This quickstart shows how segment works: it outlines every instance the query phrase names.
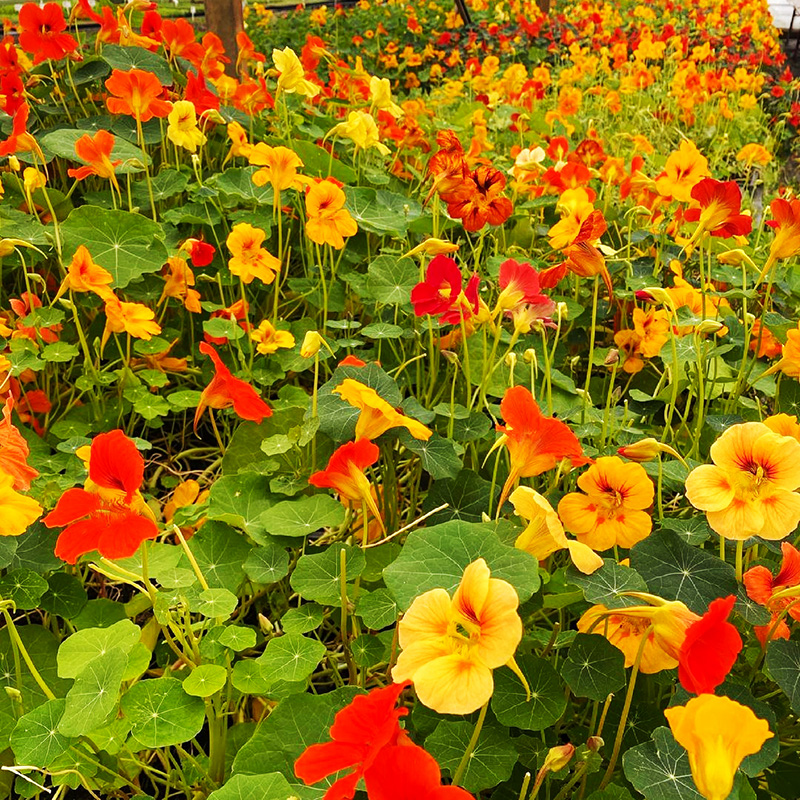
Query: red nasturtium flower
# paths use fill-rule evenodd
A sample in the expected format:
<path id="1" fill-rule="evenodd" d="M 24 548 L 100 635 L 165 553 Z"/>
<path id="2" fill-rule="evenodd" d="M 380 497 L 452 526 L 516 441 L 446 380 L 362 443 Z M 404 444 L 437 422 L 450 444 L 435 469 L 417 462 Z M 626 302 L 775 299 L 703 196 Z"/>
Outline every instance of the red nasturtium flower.
<path id="1" fill-rule="evenodd" d="M 40 8 L 37 3 L 25 3 L 19 11 L 19 43 L 21 48 L 34 56 L 34 64 L 38 64 L 46 60 L 59 60 L 69 53 L 77 49 L 78 43 L 71 35 L 64 33 L 66 22 L 60 5 L 52 1 Z"/>
<path id="2" fill-rule="evenodd" d="M 114 69 L 111 76 L 104 83 L 111 96 L 106 99 L 107 107 L 112 114 L 122 114 L 131 116 L 139 122 L 145 122 L 155 117 L 167 117 L 171 110 L 171 103 L 161 98 L 164 88 L 153 73 L 138 69 L 126 71 Z"/>
<path id="3" fill-rule="evenodd" d="M 8 156 L 16 153 L 33 152 L 44 161 L 44 156 L 33 135 L 28 132 L 27 127 L 30 112 L 30 108 L 27 103 L 19 106 L 13 116 L 11 135 L 4 141 L 0 143 L 0 156 Z"/>
<path id="4" fill-rule="evenodd" d="M 211 264 L 216 253 L 216 248 L 211 244 L 201 239 L 193 238 L 188 238 L 180 245 L 180 250 L 187 252 L 192 263 L 196 267 L 203 267 Z"/>
<path id="5" fill-rule="evenodd" d="M 711 694 L 724 681 L 743 646 L 741 637 L 736 627 L 727 620 L 737 599 L 733 594 L 727 597 L 715 599 L 709 604 L 708 611 L 688 628 L 679 652 L 678 677 L 683 688 L 695 694 Z"/>
<path id="6" fill-rule="evenodd" d="M 721 182 L 710 178 L 704 178 L 691 189 L 691 198 L 699 203 L 699 207 L 687 210 L 684 216 L 685 221 L 700 223 L 691 238 L 695 242 L 706 230 L 713 236 L 728 238 L 735 235 L 744 236 L 750 232 L 752 225 L 752 217 L 741 213 L 741 192 L 736 181 Z"/>
<path id="7" fill-rule="evenodd" d="M 416 316 L 439 316 L 442 323 L 459 324 L 463 313 L 467 317 L 478 313 L 478 278 L 475 274 L 462 292 L 462 275 L 455 261 L 445 255 L 437 255 L 428 265 L 425 275 L 425 280 L 419 283 L 412 289 L 411 298 Z"/>
<path id="8" fill-rule="evenodd" d="M 502 440 L 509 452 L 511 465 L 508 477 L 502 491 L 499 507 L 503 504 L 515 482 L 520 478 L 538 475 L 556 466 L 558 462 L 565 458 L 571 459 L 573 467 L 586 462 L 580 443 L 575 435 L 565 423 L 542 414 L 530 391 L 522 385 L 507 389 L 501 404 L 501 413 L 506 425 L 496 427 L 502 435 Z"/>
<path id="9" fill-rule="evenodd" d="M 152 513 L 139 492 L 144 472 L 144 460 L 133 442 L 120 429 L 97 435 L 91 443 L 88 466 L 89 474 L 83 488 L 70 488 L 62 495 L 53 511 L 44 518 L 44 524 L 51 528 L 65 526 L 56 543 L 55 555 L 73 565 L 81 554 L 96 550 L 106 558 L 123 558 L 133 556 L 143 541 L 155 538 L 158 532 Z"/>
<path id="10" fill-rule="evenodd" d="M 800 585 L 800 551 L 787 541 L 781 544 L 782 560 L 779 572 L 774 577 L 767 567 L 760 565 L 751 568 L 743 575 L 743 581 L 750 599 L 763 606 L 773 615 L 768 625 L 754 627 L 755 633 L 764 645 L 770 632 L 774 627 L 772 638 L 790 639 L 790 631 L 785 619 L 778 620 L 783 611 L 788 609 L 788 615 L 796 621 L 800 621 L 800 604 L 791 605 L 800 595 L 792 592 L 782 593 Z"/>
<path id="11" fill-rule="evenodd" d="M 272 415 L 272 410 L 259 396 L 250 384 L 232 375 L 212 346 L 202 341 L 199 346 L 200 352 L 211 357 L 215 368 L 215 376 L 202 392 L 194 420 L 195 432 L 199 420 L 206 408 L 223 409 L 232 407 L 237 415 L 244 419 L 260 423 L 264 418 Z"/>

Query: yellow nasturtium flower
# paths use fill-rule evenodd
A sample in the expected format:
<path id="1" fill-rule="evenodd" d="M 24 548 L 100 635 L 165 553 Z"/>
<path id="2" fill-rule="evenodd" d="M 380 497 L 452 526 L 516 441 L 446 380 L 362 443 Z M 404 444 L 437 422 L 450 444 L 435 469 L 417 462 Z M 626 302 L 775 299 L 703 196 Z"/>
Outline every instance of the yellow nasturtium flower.
<path id="1" fill-rule="evenodd" d="M 692 774 L 697 789 L 705 800 L 726 800 L 732 790 L 737 770 L 745 757 L 758 752 L 766 741 L 774 736 L 766 721 L 757 717 L 751 709 L 727 697 L 710 694 L 703 694 L 693 698 L 684 706 L 676 706 L 666 709 L 665 713 L 674 737 L 687 751 Z"/>
<path id="2" fill-rule="evenodd" d="M 352 140 L 358 148 L 365 150 L 374 147 L 383 155 L 388 155 L 390 151 L 388 147 L 381 142 L 377 126 L 374 119 L 369 113 L 360 110 L 349 112 L 347 121 L 338 124 L 331 129 L 330 134 L 343 137 Z"/>
<path id="3" fill-rule="evenodd" d="M 371 76 L 370 81 L 370 98 L 373 107 L 379 110 L 383 110 L 387 111 L 395 117 L 399 117 L 403 114 L 403 110 L 392 100 L 391 85 L 389 79 L 376 76 Z"/>
<path id="4" fill-rule="evenodd" d="M 399 641 L 402 651 L 391 674 L 396 683 L 412 679 L 419 701 L 438 713 L 469 714 L 482 706 L 491 698 L 494 688 L 492 670 L 512 662 L 522 636 L 522 623 L 518 613 L 519 599 L 513 586 L 504 580 L 492 578 L 486 562 L 482 558 L 468 565 L 452 599 L 446 590 L 439 588 L 426 592 L 415 599 L 399 624 Z"/>
<path id="5" fill-rule="evenodd" d="M 42 514 L 43 509 L 37 501 L 18 492 L 13 488 L 14 477 L 0 470 L 0 516 L 3 520 L 1 535 L 18 536 L 25 532 L 30 525 Z"/>
<path id="6" fill-rule="evenodd" d="M 305 78 L 305 72 L 303 66 L 295 52 L 291 48 L 287 47 L 282 50 L 273 49 L 272 58 L 274 64 L 280 74 L 278 80 L 278 92 L 297 93 L 311 98 L 319 94 L 320 88 Z"/>
<path id="7" fill-rule="evenodd" d="M 257 328 L 251 331 L 250 336 L 251 340 L 257 343 L 257 351 L 262 354 L 274 354 L 278 349 L 285 348 L 292 348 L 295 344 L 295 337 L 288 331 L 276 329 L 268 320 L 263 320 Z"/>
<path id="8" fill-rule="evenodd" d="M 192 153 L 196 152 L 198 146 L 202 146 L 207 141 L 206 137 L 198 127 L 196 111 L 193 102 L 186 100 L 181 100 L 174 103 L 168 117 L 168 125 L 167 134 L 169 139 L 178 146 Z"/>

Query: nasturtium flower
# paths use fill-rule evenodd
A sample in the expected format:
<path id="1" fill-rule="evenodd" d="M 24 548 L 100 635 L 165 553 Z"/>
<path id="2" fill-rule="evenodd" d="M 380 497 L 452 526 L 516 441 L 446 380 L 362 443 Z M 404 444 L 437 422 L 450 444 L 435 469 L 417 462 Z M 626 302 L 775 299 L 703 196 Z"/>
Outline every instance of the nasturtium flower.
<path id="1" fill-rule="evenodd" d="M 114 169 L 122 163 L 121 158 L 112 162 L 110 157 L 115 143 L 114 135 L 104 130 L 98 130 L 94 135 L 84 134 L 76 141 L 74 147 L 77 157 L 88 164 L 75 169 L 68 169 L 68 175 L 77 179 L 81 180 L 93 175 L 110 180 L 119 191 L 118 183 Z"/>
<path id="2" fill-rule="evenodd" d="M 262 354 L 270 354 L 274 353 L 279 349 L 292 348 L 295 344 L 295 337 L 288 331 L 276 329 L 268 320 L 263 320 L 258 327 L 250 332 L 250 336 L 251 340 L 257 343 L 257 351 Z"/>
<path id="3" fill-rule="evenodd" d="M 403 110 L 392 100 L 391 84 L 388 78 L 382 78 L 372 75 L 369 84 L 371 105 L 376 109 L 386 111 L 396 118 L 402 116 Z"/>
<path id="4" fill-rule="evenodd" d="M 543 496 L 529 487 L 518 487 L 510 496 L 509 500 L 514 507 L 515 513 L 528 522 L 525 530 L 516 538 L 515 547 L 531 554 L 539 561 L 543 561 L 558 550 L 567 549 L 574 566 L 583 574 L 590 574 L 603 566 L 603 559 L 587 545 L 567 538 L 557 513 Z"/>
<path id="5" fill-rule="evenodd" d="M 31 2 L 23 4 L 19 11 L 19 47 L 34 56 L 34 65 L 47 60 L 60 60 L 78 48 L 78 42 L 70 35 L 64 32 L 67 26 L 61 7 L 58 3 L 50 2 L 40 7 L 37 3 Z"/>
<path id="6" fill-rule="evenodd" d="M 513 586 L 504 580 L 493 578 L 485 561 L 481 558 L 471 563 L 465 570 L 461 582 L 452 599 L 445 589 L 433 589 L 417 597 L 399 623 L 399 641 L 402 651 L 391 673 L 395 681 L 412 680 L 420 702 L 439 713 L 470 714 L 490 700 L 494 688 L 492 671 L 512 661 L 522 636 L 522 622 L 518 613 L 519 599 Z"/>
<path id="7" fill-rule="evenodd" d="M 781 542 L 782 560 L 778 573 L 774 577 L 768 568 L 762 565 L 753 566 L 743 574 L 743 582 L 749 598 L 760 605 L 764 606 L 772 615 L 768 624 L 763 626 L 755 626 L 754 631 L 763 645 L 772 631 L 772 639 L 790 639 L 790 630 L 782 615 L 784 611 L 795 621 L 800 621 L 800 604 L 793 604 L 800 596 L 800 557 L 800 551 L 789 542 Z"/>
<path id="8" fill-rule="evenodd" d="M 365 505 L 383 528 L 382 516 L 372 492 L 372 487 L 365 473 L 366 469 L 377 462 L 380 454 L 379 447 L 368 439 L 357 439 L 356 441 L 343 444 L 332 454 L 325 469 L 314 473 L 309 478 L 309 483 L 319 488 L 330 488 L 337 492 L 347 504 L 357 509 L 361 504 Z"/>
<path id="9" fill-rule="evenodd" d="M 344 192 L 332 179 L 326 179 L 311 184 L 307 191 L 305 200 L 306 208 L 306 223 L 305 230 L 308 237 L 317 244 L 328 244 L 337 249 L 344 248 L 344 237 L 351 237 L 357 233 L 358 227 L 356 222 L 344 206 L 346 199 Z"/>
<path id="10" fill-rule="evenodd" d="M 194 104 L 188 100 L 179 100 L 173 104 L 168 116 L 167 136 L 171 142 L 191 153 L 195 153 L 198 147 L 204 145 L 207 139 L 204 133 L 198 128 L 196 110 Z"/>
<path id="11" fill-rule="evenodd" d="M 273 63 L 279 72 L 278 85 L 278 92 L 297 93 L 313 99 L 319 92 L 321 88 L 305 78 L 305 71 L 296 53 L 291 48 L 287 47 L 282 50 L 273 49 L 272 56 Z"/>
<path id="12" fill-rule="evenodd" d="M 775 735 L 770 731 L 768 722 L 757 717 L 751 709 L 729 698 L 710 694 L 703 694 L 692 699 L 684 706 L 674 706 L 664 711 L 674 738 L 687 750 L 693 779 L 698 790 L 705 800 L 726 800 L 731 792 L 739 766 L 745 757 L 759 752 L 765 742 Z"/>
<path id="13" fill-rule="evenodd" d="M 104 268 L 94 262 L 86 246 L 81 243 L 76 250 L 67 269 L 67 274 L 62 283 L 57 296 L 61 295 L 68 290 L 75 292 L 93 292 L 105 300 L 113 295 L 109 285 L 114 281 L 112 275 Z"/>
<path id="14" fill-rule="evenodd" d="M 272 283 L 281 268 L 281 262 L 261 246 L 267 236 L 264 231 L 247 223 L 236 223 L 225 241 L 232 255 L 228 262 L 228 267 L 231 273 L 241 278 L 243 283 L 250 284 L 255 277 L 266 284 Z"/>
<path id="15" fill-rule="evenodd" d="M 790 437 L 780 436 L 758 421 L 732 425 L 711 446 L 710 453 L 713 464 L 696 467 L 686 479 L 686 495 L 691 505 L 705 512 L 711 528 L 727 539 L 742 540 L 756 535 L 771 540 L 783 539 L 795 530 L 800 522 L 800 495 L 795 491 L 800 485 L 800 442 Z"/>
<path id="16" fill-rule="evenodd" d="M 712 693 L 725 680 L 743 646 L 741 637 L 737 628 L 727 620 L 737 599 L 733 594 L 727 597 L 715 599 L 709 604 L 708 611 L 688 628 L 679 652 L 678 678 L 683 688 L 694 694 Z"/>
<path id="17" fill-rule="evenodd" d="M 253 147 L 248 155 L 249 164 L 262 167 L 252 175 L 252 182 L 258 186 L 263 186 L 269 183 L 274 188 L 276 203 L 281 192 L 290 188 L 300 188 L 310 180 L 296 171 L 303 166 L 302 160 L 294 151 L 286 147 L 280 146 L 273 147 L 261 142 Z"/>
<path id="18" fill-rule="evenodd" d="M 128 71 L 114 69 L 111 76 L 104 82 L 109 94 L 106 100 L 106 105 L 111 113 L 128 115 L 140 122 L 145 122 L 155 117 L 166 117 L 170 112 L 172 104 L 163 99 L 164 88 L 156 76 L 151 72 L 134 68 Z"/>
<path id="19" fill-rule="evenodd" d="M 498 285 L 501 290 L 496 303 L 495 313 L 501 310 L 508 311 L 522 305 L 530 305 L 535 306 L 543 318 L 550 318 L 555 311 L 556 303 L 541 292 L 538 272 L 528 262 L 519 262 L 513 259 L 506 259 L 500 266 L 499 270 Z"/>
<path id="20" fill-rule="evenodd" d="M 211 244 L 200 239 L 194 238 L 188 238 L 180 245 L 180 250 L 187 253 L 194 267 L 203 267 L 211 264 L 216 253 L 216 248 Z"/>
<path id="21" fill-rule="evenodd" d="M 497 429 L 502 435 L 500 439 L 507 449 L 510 457 L 510 471 L 502 491 L 499 503 L 500 508 L 516 482 L 519 478 L 536 476 L 555 467 L 562 459 L 570 459 L 574 466 L 585 462 L 580 442 L 565 422 L 543 416 L 529 389 L 523 386 L 508 388 L 499 407 L 506 425 L 498 425 Z"/>
<path id="22" fill-rule="evenodd" d="M 193 313 L 199 313 L 201 309 L 199 292 L 192 288 L 195 284 L 195 277 L 186 260 L 179 256 L 170 256 L 162 272 L 165 279 L 165 285 L 157 305 L 159 305 L 170 296 L 181 301 L 186 309 Z"/>
<path id="23" fill-rule="evenodd" d="M 743 162 L 748 166 L 752 166 L 754 164 L 758 164 L 764 166 L 772 160 L 773 156 L 763 145 L 756 143 L 750 143 L 743 146 L 736 154 L 736 160 Z"/>
<path id="24" fill-rule="evenodd" d="M 458 251 L 460 247 L 458 244 L 437 238 L 432 237 L 426 239 L 406 253 L 403 257 L 409 257 L 421 254 L 437 256 L 453 253 Z"/>
<path id="25" fill-rule="evenodd" d="M 228 124 L 226 129 L 228 137 L 231 142 L 231 147 L 225 159 L 224 163 L 236 156 L 244 157 L 248 157 L 252 151 L 253 147 L 248 141 L 247 132 L 239 122 L 233 121 Z"/>
<path id="26" fill-rule="evenodd" d="M 377 125 L 374 119 L 369 113 L 359 110 L 349 112 L 347 121 L 335 125 L 330 131 L 331 135 L 349 139 L 354 142 L 357 148 L 364 150 L 375 148 L 383 155 L 388 155 L 390 151 L 388 147 L 381 142 Z"/>
<path id="27" fill-rule="evenodd" d="M 458 192 L 458 196 L 448 200 L 448 213 L 451 218 L 461 219 L 465 231 L 478 231 L 488 223 L 493 226 L 502 225 L 511 215 L 514 209 L 511 200 L 503 194 L 506 184 L 506 176 L 494 167 L 484 165 L 479 167 L 465 178 L 463 186 Z"/>
<path id="28" fill-rule="evenodd" d="M 41 514 L 43 509 L 36 500 L 20 493 L 15 488 L 16 480 L 14 476 L 5 472 L 0 464 L 0 517 L 2 521 L 0 528 L 0 536 L 18 536 L 25 532 L 28 528 Z"/>
<path id="29" fill-rule="evenodd" d="M 468 318 L 478 313 L 478 279 L 470 279 L 465 287 L 462 287 L 463 279 L 459 268 L 454 260 L 444 255 L 436 255 L 427 266 L 424 280 L 414 286 L 411 292 L 411 301 L 416 316 L 430 315 L 439 317 L 439 322 L 458 325 L 463 317 Z"/>
<path id="30" fill-rule="evenodd" d="M 332 391 L 343 400 L 360 411 L 356 424 L 355 439 L 375 439 L 392 428 L 405 427 L 414 438 L 427 441 L 433 432 L 420 422 L 397 411 L 372 388 L 351 378 L 346 378 Z"/>
<path id="31" fill-rule="evenodd" d="M 788 259 L 800 252 L 800 199 L 792 199 L 776 198 L 771 202 L 770 207 L 773 218 L 766 221 L 766 225 L 774 229 L 775 235 L 771 244 L 768 259 L 759 276 L 759 281 L 765 277 L 776 261 Z"/>
<path id="32" fill-rule="evenodd" d="M 616 456 L 600 457 L 576 482 L 583 493 L 570 492 L 561 499 L 558 510 L 566 529 L 575 534 L 579 541 L 598 551 L 603 551 L 615 546 L 629 548 L 649 535 L 652 529 L 652 518 L 646 511 L 654 501 L 654 484 L 644 469 L 637 463 L 626 463 Z"/>
<path id="33" fill-rule="evenodd" d="M 83 488 L 71 488 L 64 493 L 53 510 L 43 520 L 45 525 L 52 528 L 66 526 L 56 541 L 55 555 L 73 565 L 81 554 L 96 550 L 106 558 L 124 558 L 133 556 L 143 541 L 155 538 L 158 532 L 153 513 L 140 494 L 144 471 L 144 461 L 135 444 L 120 429 L 95 436 L 89 449 L 88 477 Z"/>
<path id="34" fill-rule="evenodd" d="M 30 450 L 27 442 L 12 421 L 12 413 L 15 402 L 12 396 L 7 396 L 2 411 L 2 420 L 0 420 L 0 472 L 9 475 L 13 478 L 12 486 L 16 490 L 28 491 L 32 480 L 38 477 L 39 473 L 36 469 L 28 465 L 27 460 L 30 454 Z"/>
<path id="35" fill-rule="evenodd" d="M 211 381 L 202 392 L 194 419 L 194 431 L 206 408 L 219 409 L 233 408 L 235 413 L 243 419 L 260 423 L 264 418 L 272 415 L 272 410 L 258 395 L 253 387 L 248 383 L 232 375 L 212 346 L 202 341 L 198 347 L 201 353 L 210 357 L 214 365 L 215 373 Z"/>
<path id="36" fill-rule="evenodd" d="M 671 153 L 667 160 L 664 170 L 656 179 L 656 188 L 660 195 L 667 197 L 671 197 L 675 200 L 687 203 L 691 201 L 691 194 L 693 187 L 704 178 L 709 176 L 708 161 L 700 152 L 694 143 L 688 140 L 682 140 L 678 150 Z"/>
<path id="37" fill-rule="evenodd" d="M 161 327 L 155 320 L 155 313 L 144 304 L 121 301 L 114 295 L 109 296 L 102 296 L 105 301 L 106 325 L 102 335 L 101 350 L 112 333 L 126 333 L 132 337 L 147 340 L 161 333 Z"/>
<path id="38" fill-rule="evenodd" d="M 44 163 L 45 157 L 34 136 L 28 132 L 27 127 L 30 112 L 30 108 L 26 102 L 15 111 L 12 121 L 12 131 L 9 138 L 0 143 L 0 156 L 12 156 L 17 153 L 33 152 Z"/>
<path id="39" fill-rule="evenodd" d="M 720 182 L 709 177 L 701 180 L 691 189 L 691 197 L 700 207 L 687 209 L 684 218 L 690 222 L 697 222 L 698 226 L 691 239 L 695 242 L 706 230 L 713 236 L 725 238 L 748 235 L 752 227 L 752 217 L 741 213 L 741 191 L 735 181 Z"/>
<path id="40" fill-rule="evenodd" d="M 630 329 L 623 329 L 614 334 L 614 341 L 624 355 L 623 370 L 630 374 L 636 374 L 646 367 L 644 360 L 658 356 L 662 348 L 669 338 L 671 317 L 669 312 L 663 309 L 657 309 L 653 308 L 645 310 L 637 307 L 633 311 L 632 319 L 634 327 Z"/>

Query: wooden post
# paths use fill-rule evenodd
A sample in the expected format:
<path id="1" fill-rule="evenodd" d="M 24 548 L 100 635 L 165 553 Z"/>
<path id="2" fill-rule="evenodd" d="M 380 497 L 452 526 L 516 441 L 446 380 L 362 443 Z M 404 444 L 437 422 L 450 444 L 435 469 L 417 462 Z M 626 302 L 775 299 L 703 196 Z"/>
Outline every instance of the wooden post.
<path id="1" fill-rule="evenodd" d="M 226 66 L 226 73 L 236 76 L 236 63 L 238 52 L 236 37 L 239 32 L 243 30 L 243 15 L 242 0 L 205 0 L 205 10 L 206 30 L 219 35 L 227 55 L 231 59 L 231 63 Z"/>
<path id="2" fill-rule="evenodd" d="M 462 20 L 463 26 L 468 27 L 472 25 L 471 16 L 467 7 L 465 0 L 455 0 L 456 9 L 460 16 Z"/>

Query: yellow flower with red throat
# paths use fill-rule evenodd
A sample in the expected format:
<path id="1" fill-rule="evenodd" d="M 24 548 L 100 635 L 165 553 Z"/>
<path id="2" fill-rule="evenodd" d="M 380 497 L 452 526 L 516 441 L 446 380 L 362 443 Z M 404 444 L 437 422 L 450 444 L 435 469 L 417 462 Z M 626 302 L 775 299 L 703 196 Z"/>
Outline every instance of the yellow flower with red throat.
<path id="1" fill-rule="evenodd" d="M 445 589 L 433 589 L 417 597 L 399 624 L 399 641 L 402 651 L 391 674 L 395 682 L 413 681 L 418 698 L 425 705 L 438 713 L 469 714 L 484 705 L 493 694 L 493 670 L 512 661 L 522 636 L 522 622 L 518 613 L 519 597 L 509 582 L 494 578 L 482 557 L 468 566 L 452 599 Z"/>
<path id="2" fill-rule="evenodd" d="M 684 706 L 674 706 L 664 711 L 675 740 L 687 750 L 693 779 L 698 791 L 705 800 L 726 800 L 732 791 L 736 774 L 744 758 L 760 751 L 764 743 L 774 736 L 767 721 L 757 717 L 751 709 L 727 697 L 710 694 L 703 694 L 693 698 Z"/>
<path id="3" fill-rule="evenodd" d="M 197 116 L 194 104 L 187 100 L 179 100 L 174 103 L 168 117 L 167 135 L 170 141 L 191 153 L 195 153 L 198 147 L 204 145 L 207 139 L 197 125 Z"/>
<path id="4" fill-rule="evenodd" d="M 341 399 L 360 410 L 355 433 L 356 439 L 375 439 L 392 428 L 405 427 L 415 438 L 426 441 L 431 437 L 432 431 L 417 420 L 402 414 L 395 409 L 372 388 L 351 378 L 347 378 L 332 391 L 339 395 Z"/>
<path id="5" fill-rule="evenodd" d="M 671 153 L 667 160 L 664 170 L 656 179 L 656 187 L 659 194 L 681 202 L 689 203 L 692 199 L 691 193 L 694 186 L 704 178 L 710 176 L 707 159 L 702 155 L 694 143 L 688 140 L 683 140 L 680 145 L 678 150 Z"/>
<path id="6" fill-rule="evenodd" d="M 567 538 L 557 514 L 548 501 L 539 493 L 528 487 L 518 487 L 509 498 L 514 507 L 515 513 L 527 521 L 528 525 L 515 541 L 515 547 L 531 554 L 539 561 L 543 561 L 558 550 L 567 549 L 573 563 L 580 572 L 590 574 L 603 566 L 603 559 L 585 544 Z"/>
<path id="7" fill-rule="evenodd" d="M 794 531 L 800 521 L 800 496 L 795 491 L 800 485 L 800 442 L 793 438 L 779 435 L 759 421 L 734 425 L 726 430 L 710 448 L 713 464 L 696 467 L 686 479 L 686 495 L 692 505 L 705 512 L 711 528 L 727 539 L 742 540 L 755 535 L 770 540 L 780 540 Z"/>
<path id="8" fill-rule="evenodd" d="M 287 47 L 282 50 L 273 49 L 272 60 L 279 73 L 278 84 L 278 92 L 297 93 L 313 99 L 319 92 L 321 88 L 305 78 L 305 71 L 299 58 L 291 48 Z"/>
<path id="9" fill-rule="evenodd" d="M 637 463 L 626 463 L 616 456 L 602 457 L 577 479 L 578 486 L 584 493 L 573 492 L 564 496 L 559 504 L 559 513 L 566 529 L 574 533 L 579 541 L 598 551 L 603 551 L 617 545 L 628 549 L 649 535 L 652 529 L 652 519 L 646 511 L 653 503 L 654 485 L 642 466 Z"/>
<path id="10" fill-rule="evenodd" d="M 358 229 L 356 222 L 344 206 L 346 198 L 340 186 L 332 178 L 313 183 L 308 189 L 306 196 L 306 234 L 316 244 L 328 244 L 337 249 L 344 248 L 344 237 L 354 236 Z"/>
<path id="11" fill-rule="evenodd" d="M 331 129 L 328 135 L 338 136 L 352 140 L 358 149 L 366 150 L 374 147 L 383 155 L 388 155 L 390 151 L 388 147 L 381 142 L 377 125 L 372 115 L 361 110 L 350 112 L 346 122 L 339 123 Z"/>
<path id="12" fill-rule="evenodd" d="M 250 339 L 257 343 L 257 351 L 262 354 L 271 354 L 282 348 L 292 348 L 295 344 L 295 337 L 288 331 L 276 329 L 268 320 L 263 320 L 258 327 L 250 333 Z"/>
<path id="13" fill-rule="evenodd" d="M 249 164 L 262 167 L 252 175 L 252 182 L 259 187 L 270 183 L 275 193 L 276 204 L 281 192 L 290 188 L 300 188 L 311 180 L 296 171 L 303 166 L 303 162 L 296 153 L 288 148 L 281 146 L 272 147 L 260 141 L 251 150 L 248 155 Z"/>
<path id="14" fill-rule="evenodd" d="M 599 604 L 586 611 L 577 623 L 578 630 L 583 633 L 596 633 L 604 636 L 625 655 L 625 667 L 633 666 L 643 638 L 647 636 L 642 652 L 640 671 L 649 674 L 678 667 L 679 655 L 689 627 L 702 618 L 679 601 L 668 601 L 654 595 L 633 592 L 626 595 L 647 601 L 649 605 L 633 606 L 611 609 Z"/>
<path id="15" fill-rule="evenodd" d="M 280 261 L 261 246 L 267 236 L 264 231 L 247 223 L 238 223 L 233 228 L 226 241 L 227 246 L 233 256 L 228 262 L 228 267 L 231 273 L 241 278 L 243 283 L 250 284 L 255 277 L 267 284 L 272 283 L 281 267 Z"/>

